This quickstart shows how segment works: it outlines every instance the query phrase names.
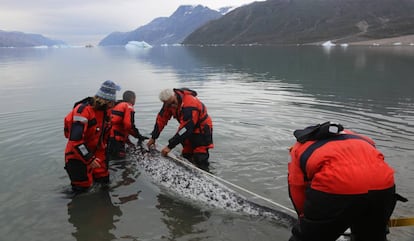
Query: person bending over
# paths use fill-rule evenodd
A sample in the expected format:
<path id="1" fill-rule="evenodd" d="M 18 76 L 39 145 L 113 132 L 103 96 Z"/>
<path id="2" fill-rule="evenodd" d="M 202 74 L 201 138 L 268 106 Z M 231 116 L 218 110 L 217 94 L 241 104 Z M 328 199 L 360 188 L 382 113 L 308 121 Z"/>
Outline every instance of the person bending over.
<path id="1" fill-rule="evenodd" d="M 367 137 L 348 130 L 344 130 L 343 125 L 328 122 L 308 127 L 294 132 L 297 141 L 290 150 L 291 161 L 288 165 L 288 179 L 289 195 L 298 215 L 298 223 L 292 229 L 292 235 L 289 241 L 334 241 L 350 227 L 354 241 L 385 241 L 388 230 L 387 223 L 395 207 L 396 199 L 393 169 L 385 162 L 383 154 L 376 149 L 374 141 Z"/>
<path id="2" fill-rule="evenodd" d="M 175 135 L 169 140 L 169 144 L 162 149 L 162 155 L 167 155 L 173 148 L 179 144 L 183 145 L 182 156 L 200 168 L 208 171 L 209 163 L 209 149 L 214 148 L 213 139 L 213 127 L 211 117 L 208 115 L 206 106 L 198 99 L 196 91 L 186 88 L 182 88 L 180 89 L 165 89 L 160 92 L 159 98 L 163 103 L 163 105 L 157 116 L 153 131 L 147 144 L 149 148 L 153 145 L 168 122 L 173 117 L 179 122 L 179 126 Z"/>

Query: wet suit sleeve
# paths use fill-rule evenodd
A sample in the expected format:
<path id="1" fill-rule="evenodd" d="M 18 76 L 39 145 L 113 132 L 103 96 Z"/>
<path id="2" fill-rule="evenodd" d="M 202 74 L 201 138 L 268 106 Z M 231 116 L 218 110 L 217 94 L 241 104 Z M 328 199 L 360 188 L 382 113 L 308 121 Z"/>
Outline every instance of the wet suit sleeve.
<path id="1" fill-rule="evenodd" d="M 73 116 L 73 121 L 70 133 L 69 140 L 80 158 L 82 162 L 88 165 L 92 162 L 94 158 L 94 154 L 90 151 L 88 147 L 85 143 L 86 133 L 88 125 L 91 125 L 95 119 L 90 120 L 90 112 L 84 109 L 81 113 L 75 112 Z"/>
<path id="2" fill-rule="evenodd" d="M 127 104 L 126 103 L 124 113 L 123 124 L 124 130 L 128 130 L 129 133 L 131 129 L 134 125 L 133 123 L 134 119 L 134 116 L 133 118 L 134 112 L 133 107 Z"/>
<path id="3" fill-rule="evenodd" d="M 136 112 L 132 111 L 130 113 L 130 124 L 131 128 L 130 129 L 129 134 L 135 137 L 136 138 L 141 139 L 143 137 L 140 132 L 138 128 L 136 127 L 135 122 L 135 113 Z"/>
<path id="4" fill-rule="evenodd" d="M 180 121 L 180 125 L 177 132 L 169 141 L 168 148 L 172 149 L 177 145 L 184 142 L 184 140 L 188 138 L 194 131 L 195 125 L 198 122 L 199 118 L 199 111 L 196 107 L 190 106 L 183 106 L 182 109 L 182 113 Z"/>
<path id="5" fill-rule="evenodd" d="M 129 134 L 136 138 L 139 138 L 141 135 L 139 131 L 135 125 L 135 113 L 134 109 L 132 105 L 127 105 L 125 110 L 124 113 L 125 113 L 123 121 L 123 125 L 126 131 L 127 129 L 128 133 Z"/>
<path id="6" fill-rule="evenodd" d="M 300 166 L 299 157 L 297 154 L 296 145 L 290 150 L 291 161 L 288 165 L 288 185 L 289 195 L 293 205 L 299 217 L 303 215 L 305 198 L 305 191 L 307 183 L 305 182 L 303 173 Z"/>
<path id="7" fill-rule="evenodd" d="M 155 125 L 151 135 L 152 139 L 156 140 L 159 136 L 161 132 L 167 124 L 170 119 L 171 119 L 172 115 L 172 110 L 164 105 L 163 105 L 157 116 Z"/>

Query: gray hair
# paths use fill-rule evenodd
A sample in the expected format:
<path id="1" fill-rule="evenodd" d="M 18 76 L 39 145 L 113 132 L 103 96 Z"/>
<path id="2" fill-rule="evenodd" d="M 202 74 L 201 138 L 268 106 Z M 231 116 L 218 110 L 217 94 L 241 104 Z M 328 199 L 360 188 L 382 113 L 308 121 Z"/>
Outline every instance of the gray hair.
<path id="1" fill-rule="evenodd" d="M 163 102 L 167 101 L 173 96 L 174 96 L 175 93 L 174 93 L 173 89 L 166 89 L 162 90 L 159 94 L 159 99 Z"/>

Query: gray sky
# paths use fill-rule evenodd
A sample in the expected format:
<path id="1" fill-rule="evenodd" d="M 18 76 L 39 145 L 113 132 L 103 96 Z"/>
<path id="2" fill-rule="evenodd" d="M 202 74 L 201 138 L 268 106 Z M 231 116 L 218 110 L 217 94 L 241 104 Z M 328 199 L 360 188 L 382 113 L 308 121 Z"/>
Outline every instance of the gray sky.
<path id="1" fill-rule="evenodd" d="M 168 17 L 181 5 L 195 5 L 200 4 L 215 9 L 226 6 L 239 6 L 253 2 L 255 0 L 144 0 L 32 0 L 0 0 L 0 30 L 9 31 L 19 31 L 29 33 L 38 33 L 50 38 L 62 40 L 74 45 L 91 43 L 96 44 L 107 35 L 112 32 L 117 31 L 125 32 L 130 31 L 148 23 L 156 17 Z"/>

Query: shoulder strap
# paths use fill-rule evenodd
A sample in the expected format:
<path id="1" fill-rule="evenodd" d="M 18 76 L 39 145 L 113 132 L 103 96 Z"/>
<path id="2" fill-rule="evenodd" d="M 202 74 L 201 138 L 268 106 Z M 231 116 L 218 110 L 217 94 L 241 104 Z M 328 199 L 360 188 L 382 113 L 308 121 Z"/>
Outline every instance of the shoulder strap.
<path id="1" fill-rule="evenodd" d="M 305 150 L 300 157 L 300 166 L 304 175 L 305 182 L 310 181 L 310 180 L 307 175 L 306 169 L 307 163 L 308 160 L 313 153 L 313 152 L 327 143 L 332 141 L 336 141 L 352 139 L 357 139 L 365 141 L 371 145 L 373 145 L 364 138 L 360 136 L 352 134 L 341 134 L 329 138 L 316 141 Z"/>

